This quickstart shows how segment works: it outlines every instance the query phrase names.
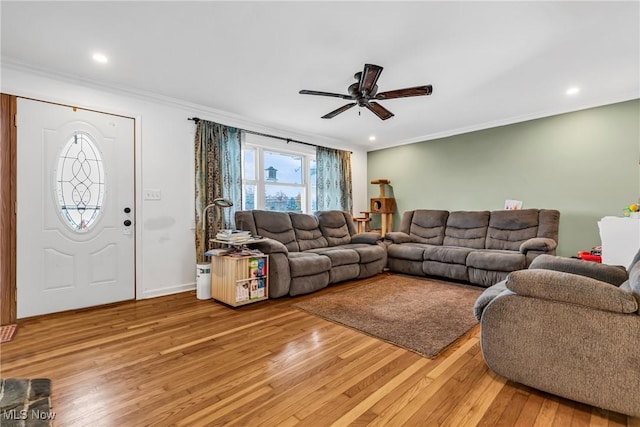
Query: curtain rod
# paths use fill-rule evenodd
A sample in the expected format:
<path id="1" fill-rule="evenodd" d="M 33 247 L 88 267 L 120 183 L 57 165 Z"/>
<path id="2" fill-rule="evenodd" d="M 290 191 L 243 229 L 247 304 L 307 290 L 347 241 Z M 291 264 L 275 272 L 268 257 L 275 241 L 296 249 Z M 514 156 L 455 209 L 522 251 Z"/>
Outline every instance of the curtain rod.
<path id="1" fill-rule="evenodd" d="M 293 139 L 263 133 L 244 129 L 240 129 L 244 132 L 260 136 L 286 141 L 287 144 L 293 142 L 309 146 L 325 148 L 321 146 L 314 144 Z M 192 117 L 187 119 L 193 121 L 197 124 L 201 119 L 197 117 Z M 352 153 L 351 151 L 348 152 Z"/>

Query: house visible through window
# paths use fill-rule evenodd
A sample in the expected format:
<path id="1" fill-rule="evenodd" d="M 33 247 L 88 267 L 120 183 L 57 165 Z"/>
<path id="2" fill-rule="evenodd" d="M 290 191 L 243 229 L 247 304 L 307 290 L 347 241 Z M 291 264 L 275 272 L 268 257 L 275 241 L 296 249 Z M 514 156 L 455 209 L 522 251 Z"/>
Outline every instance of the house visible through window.
<path id="1" fill-rule="evenodd" d="M 315 150 L 311 149 L 291 147 L 287 144 L 282 147 L 260 137 L 248 135 L 247 140 L 242 149 L 243 196 L 243 209 L 247 210 L 256 209 L 275 211 L 285 211 L 305 213 L 312 213 L 317 209 L 316 194 L 316 173 Z"/>

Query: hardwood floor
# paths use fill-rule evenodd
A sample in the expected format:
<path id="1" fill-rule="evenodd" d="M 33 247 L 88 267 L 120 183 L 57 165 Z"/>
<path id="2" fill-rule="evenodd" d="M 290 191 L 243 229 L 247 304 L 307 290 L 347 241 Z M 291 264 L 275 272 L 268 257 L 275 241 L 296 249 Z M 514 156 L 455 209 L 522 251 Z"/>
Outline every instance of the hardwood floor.
<path id="1" fill-rule="evenodd" d="M 480 352 L 477 326 L 433 360 L 292 308 L 291 304 L 309 296 L 271 300 L 234 309 L 213 301 L 197 301 L 194 291 L 174 295 L 22 320 L 15 341 L 0 345 L 0 375 L 5 378 L 51 378 L 54 426 L 209 426 L 220 425 L 247 426 L 423 426 L 436 425 L 459 426 L 640 426 L 639 420 L 563 399 L 503 380 L 487 369 Z M 362 281 L 331 286 L 322 293 L 358 286 Z"/>

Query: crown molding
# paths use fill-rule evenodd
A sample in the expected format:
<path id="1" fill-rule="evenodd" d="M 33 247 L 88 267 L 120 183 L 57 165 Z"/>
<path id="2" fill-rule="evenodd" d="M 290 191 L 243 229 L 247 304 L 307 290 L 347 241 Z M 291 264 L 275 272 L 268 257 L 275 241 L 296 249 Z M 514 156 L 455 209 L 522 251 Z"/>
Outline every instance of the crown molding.
<path id="1" fill-rule="evenodd" d="M 594 98 L 578 104 L 561 108 L 557 108 L 530 114 L 520 115 L 494 121 L 481 123 L 469 126 L 444 131 L 380 145 L 366 151 L 369 152 L 422 142 L 478 131 L 530 121 L 542 118 L 555 116 L 579 111 L 633 100 L 640 99 L 640 91 L 630 91 L 615 96 L 611 96 L 604 98 Z"/>
<path id="2" fill-rule="evenodd" d="M 97 80 L 41 68 L 11 58 L 3 57 L 0 61 L 0 69 L 7 69 L 38 76 L 88 88 L 107 92 L 143 101 L 150 102 L 181 109 L 186 110 L 189 117 L 197 116 L 201 119 L 213 121 L 229 126 L 247 130 L 269 134 L 286 138 L 301 140 L 312 144 L 340 149 L 349 149 L 361 151 L 366 151 L 361 145 L 351 145 L 347 142 L 332 138 L 302 132 L 288 128 L 276 128 L 264 123 L 204 105 L 193 103 L 187 101 L 129 87 L 121 85 L 108 84 Z M 5 91 L 4 82 L 1 90 Z"/>

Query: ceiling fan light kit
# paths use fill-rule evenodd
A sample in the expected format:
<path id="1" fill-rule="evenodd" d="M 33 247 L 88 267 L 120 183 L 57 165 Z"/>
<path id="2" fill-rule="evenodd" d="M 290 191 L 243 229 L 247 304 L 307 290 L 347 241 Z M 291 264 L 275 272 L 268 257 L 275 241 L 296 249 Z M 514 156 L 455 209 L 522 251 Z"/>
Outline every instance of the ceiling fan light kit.
<path id="1" fill-rule="evenodd" d="M 381 66 L 370 64 L 365 64 L 363 72 L 358 72 L 353 76 L 358 82 L 351 84 L 348 88 L 348 95 L 342 94 L 309 90 L 299 90 L 300 94 L 314 95 L 335 97 L 344 99 L 354 101 L 324 115 L 322 119 L 330 119 L 339 114 L 344 112 L 357 105 L 368 109 L 381 119 L 386 120 L 395 115 L 375 100 L 383 100 L 428 95 L 432 93 L 433 89 L 431 85 L 426 85 L 377 93 L 378 88 L 377 82 L 383 69 Z"/>

